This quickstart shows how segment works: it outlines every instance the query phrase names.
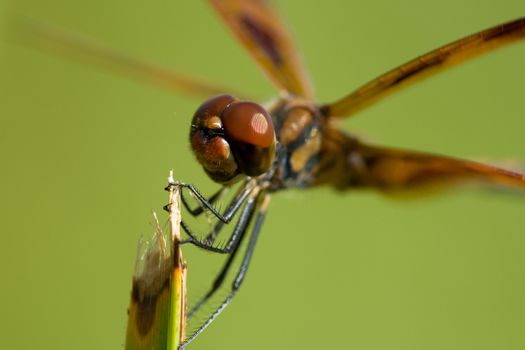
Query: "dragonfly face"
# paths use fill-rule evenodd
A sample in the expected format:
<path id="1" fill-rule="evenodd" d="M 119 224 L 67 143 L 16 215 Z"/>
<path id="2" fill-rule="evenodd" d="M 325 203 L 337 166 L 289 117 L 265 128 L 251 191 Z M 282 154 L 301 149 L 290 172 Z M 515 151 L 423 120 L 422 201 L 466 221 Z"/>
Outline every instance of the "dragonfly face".
<path id="1" fill-rule="evenodd" d="M 272 119 L 267 111 L 261 106 L 253 102 L 241 101 L 229 95 L 219 95 L 204 102 L 195 113 L 191 123 L 190 140 L 192 150 L 208 175 L 215 181 L 222 184 L 231 184 L 237 181 L 242 175 L 249 176 L 258 176 L 269 170 L 275 157 L 276 139 Z"/>

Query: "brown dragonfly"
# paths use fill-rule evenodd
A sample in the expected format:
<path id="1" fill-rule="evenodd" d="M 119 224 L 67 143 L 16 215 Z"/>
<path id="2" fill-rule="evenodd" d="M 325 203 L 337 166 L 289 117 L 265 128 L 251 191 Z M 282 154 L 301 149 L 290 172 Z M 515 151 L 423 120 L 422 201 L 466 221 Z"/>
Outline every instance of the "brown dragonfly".
<path id="1" fill-rule="evenodd" d="M 465 37 L 420 56 L 373 79 L 348 95 L 329 103 L 316 103 L 311 84 L 288 32 L 276 13 L 266 2 L 259 0 L 209 0 L 210 4 L 280 92 L 277 98 L 264 106 L 250 101 L 237 94 L 225 94 L 228 90 L 208 84 L 169 69 L 128 57 L 112 50 L 47 27 L 37 28 L 40 44 L 63 53 L 80 53 L 87 57 L 97 57 L 96 63 L 158 86 L 190 94 L 211 97 L 198 108 L 191 122 L 190 141 L 193 152 L 208 176 L 222 187 L 207 199 L 192 184 L 178 183 L 180 187 L 189 190 L 201 205 L 193 209 L 183 195 L 183 203 L 191 215 L 196 216 L 209 211 L 218 221 L 203 240 L 183 220 L 182 225 L 189 238 L 187 242 L 206 250 L 229 256 L 209 290 L 188 312 L 189 319 L 210 300 L 224 283 L 233 265 L 233 260 L 240 254 L 243 241 L 248 240 L 240 266 L 235 273 L 228 294 L 211 314 L 181 346 L 185 347 L 213 322 L 232 300 L 245 278 L 268 207 L 272 193 L 289 188 L 303 188 L 327 185 L 342 191 L 359 188 L 368 188 L 383 191 L 404 191 L 437 185 L 443 188 L 463 182 L 473 181 L 512 188 L 525 188 L 525 174 L 481 163 L 433 154 L 366 144 L 354 136 L 334 127 L 332 121 L 352 116 L 388 96 L 428 77 L 488 52 L 525 38 L 525 18 L 510 21 Z M 220 212 L 213 206 L 232 185 L 238 185 L 237 192 L 225 211 Z M 217 237 L 236 217 L 234 227 L 224 246 L 215 245 Z"/>

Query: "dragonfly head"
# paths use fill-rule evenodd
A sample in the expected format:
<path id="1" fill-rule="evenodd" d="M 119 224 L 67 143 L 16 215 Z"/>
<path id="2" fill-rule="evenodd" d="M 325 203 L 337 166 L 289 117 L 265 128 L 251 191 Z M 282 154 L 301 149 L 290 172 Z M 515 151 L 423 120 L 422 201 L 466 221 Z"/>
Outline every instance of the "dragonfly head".
<path id="1" fill-rule="evenodd" d="M 276 141 L 275 132 L 271 116 L 263 107 L 253 102 L 241 101 L 229 95 L 219 95 L 208 100 L 199 107 L 193 116 L 190 133 L 190 143 L 195 156 L 209 176 L 216 182 L 225 184 L 234 182 L 243 175 L 250 176 L 257 176 L 262 174 L 270 168 L 275 157 Z"/>

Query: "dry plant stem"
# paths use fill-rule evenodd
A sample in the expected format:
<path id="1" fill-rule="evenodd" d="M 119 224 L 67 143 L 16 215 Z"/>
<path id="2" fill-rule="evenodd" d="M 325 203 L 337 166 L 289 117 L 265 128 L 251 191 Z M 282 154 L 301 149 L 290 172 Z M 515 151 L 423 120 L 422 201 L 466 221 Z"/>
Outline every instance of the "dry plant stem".
<path id="1" fill-rule="evenodd" d="M 186 287 L 187 269 L 186 264 L 183 260 L 180 244 L 181 239 L 180 228 L 181 217 L 180 208 L 180 188 L 173 180 L 172 174 L 170 171 L 169 184 L 167 188 L 169 195 L 169 199 L 168 204 L 170 233 L 173 262 L 173 267 L 171 288 L 172 302 L 171 309 L 172 315 L 169 326 L 168 333 L 168 349 L 177 349 L 180 344 L 184 341 L 186 330 Z"/>
<path id="2" fill-rule="evenodd" d="M 173 245 L 173 249 L 179 248 L 179 243 L 181 239 L 180 228 L 181 217 L 180 208 L 180 202 L 179 198 L 180 194 L 180 190 L 178 186 L 171 181 L 171 175 L 170 178 L 168 187 L 169 197 L 168 205 L 169 212 L 170 232 L 171 238 Z"/>

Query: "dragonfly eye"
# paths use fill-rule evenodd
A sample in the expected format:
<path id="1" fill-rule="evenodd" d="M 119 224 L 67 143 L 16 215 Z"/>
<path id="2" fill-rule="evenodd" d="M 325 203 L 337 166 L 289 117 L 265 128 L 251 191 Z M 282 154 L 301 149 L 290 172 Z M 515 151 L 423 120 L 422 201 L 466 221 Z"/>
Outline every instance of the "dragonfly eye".
<path id="1" fill-rule="evenodd" d="M 195 113 L 192 121 L 190 133 L 190 141 L 192 149 L 197 159 L 209 176 L 215 181 L 221 183 L 227 183 L 231 181 L 240 174 L 240 171 L 228 143 L 224 138 L 224 132 L 222 124 L 221 115 L 227 106 L 236 100 L 234 97 L 227 95 L 219 95 L 208 100 L 201 105 Z"/>
<path id="2" fill-rule="evenodd" d="M 190 134 L 190 142 L 197 159 L 211 178 L 215 181 L 221 183 L 233 182 L 241 173 L 250 176 L 257 176 L 267 171 L 272 164 L 275 157 L 275 133 L 271 117 L 263 107 L 255 103 L 240 101 L 229 95 L 219 95 L 208 100 L 197 110 L 193 118 Z"/>
<path id="3" fill-rule="evenodd" d="M 261 106 L 254 102 L 235 102 L 229 105 L 222 114 L 222 121 L 226 137 L 239 166 L 243 173 L 249 176 L 256 176 L 260 175 L 268 170 L 272 164 L 275 157 L 275 132 L 271 117 L 267 111 Z"/>

